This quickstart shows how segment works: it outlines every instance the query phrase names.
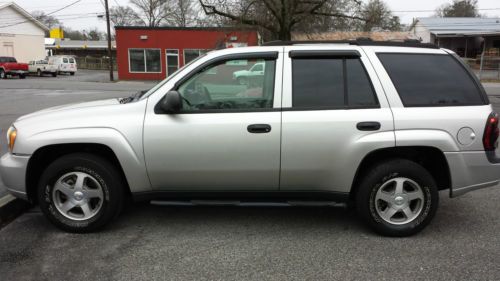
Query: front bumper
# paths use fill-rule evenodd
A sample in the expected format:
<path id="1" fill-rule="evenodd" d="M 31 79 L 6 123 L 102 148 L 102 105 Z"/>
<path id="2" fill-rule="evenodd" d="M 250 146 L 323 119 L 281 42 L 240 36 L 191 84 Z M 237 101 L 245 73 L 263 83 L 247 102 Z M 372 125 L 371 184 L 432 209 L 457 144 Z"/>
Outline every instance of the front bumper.
<path id="1" fill-rule="evenodd" d="M 484 151 L 467 151 L 463 152 L 446 152 L 445 154 L 450 170 L 452 186 L 450 190 L 450 197 L 455 197 L 460 196 L 468 192 L 479 189 L 498 185 L 500 182 L 500 161 L 494 161 L 491 155 L 487 155 Z"/>
<path id="2" fill-rule="evenodd" d="M 26 183 L 26 175 L 27 167 L 29 160 L 30 156 L 23 156 L 7 153 L 0 158 L 0 174 L 2 181 L 5 185 L 10 193 L 19 198 L 27 200 Z"/>
<path id="3" fill-rule="evenodd" d="M 19 70 L 12 70 L 5 72 L 10 75 L 26 75 L 30 72 L 29 71 Z"/>

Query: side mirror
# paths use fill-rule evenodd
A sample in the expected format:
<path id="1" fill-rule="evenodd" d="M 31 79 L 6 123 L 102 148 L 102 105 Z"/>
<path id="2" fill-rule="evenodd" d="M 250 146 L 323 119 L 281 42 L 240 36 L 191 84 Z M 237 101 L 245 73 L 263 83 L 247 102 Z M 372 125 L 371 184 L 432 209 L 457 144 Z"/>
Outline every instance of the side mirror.
<path id="1" fill-rule="evenodd" d="M 176 113 L 180 111 L 182 109 L 183 105 L 183 101 L 181 96 L 179 92 L 175 91 L 169 91 L 166 95 L 161 102 L 161 109 L 166 113 Z"/>

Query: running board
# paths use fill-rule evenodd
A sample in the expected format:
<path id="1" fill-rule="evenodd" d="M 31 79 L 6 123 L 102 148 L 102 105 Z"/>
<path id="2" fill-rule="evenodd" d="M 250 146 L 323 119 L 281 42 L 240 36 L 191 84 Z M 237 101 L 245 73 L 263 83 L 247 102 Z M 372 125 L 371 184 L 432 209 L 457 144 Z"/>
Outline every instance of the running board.
<path id="1" fill-rule="evenodd" d="M 153 205 L 164 206 L 227 206 L 250 207 L 347 207 L 347 203 L 342 203 L 331 201 L 296 201 L 274 202 L 250 202 L 246 201 L 222 200 L 201 200 L 179 201 L 153 200 L 149 202 Z"/>

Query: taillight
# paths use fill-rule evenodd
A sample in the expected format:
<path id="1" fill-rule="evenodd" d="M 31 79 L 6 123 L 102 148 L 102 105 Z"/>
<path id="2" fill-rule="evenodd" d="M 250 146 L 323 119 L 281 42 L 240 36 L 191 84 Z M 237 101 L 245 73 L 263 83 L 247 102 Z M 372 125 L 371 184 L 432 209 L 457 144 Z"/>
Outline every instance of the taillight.
<path id="1" fill-rule="evenodd" d="M 499 130 L 498 126 L 499 122 L 499 117 L 497 113 L 493 112 L 489 115 L 486 125 L 483 137 L 483 141 L 484 149 L 487 151 L 491 151 L 496 149 L 497 145 L 497 141 L 499 137 Z"/>

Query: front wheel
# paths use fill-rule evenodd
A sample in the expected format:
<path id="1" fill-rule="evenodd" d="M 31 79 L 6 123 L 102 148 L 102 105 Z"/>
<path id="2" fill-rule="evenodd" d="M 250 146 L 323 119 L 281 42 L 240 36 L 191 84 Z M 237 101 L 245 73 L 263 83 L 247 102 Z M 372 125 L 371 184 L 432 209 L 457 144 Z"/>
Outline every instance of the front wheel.
<path id="1" fill-rule="evenodd" d="M 120 174 L 114 166 L 104 159 L 90 154 L 77 153 L 64 156 L 58 159 L 48 166 L 42 175 L 38 187 L 38 198 L 40 207 L 46 217 L 56 226 L 66 231 L 79 233 L 95 231 L 108 223 L 119 214 L 122 206 L 123 194 L 123 183 Z"/>
<path id="2" fill-rule="evenodd" d="M 424 168 L 415 162 L 403 159 L 396 159 L 380 163 L 371 169 L 360 182 L 359 188 L 356 197 L 356 206 L 359 214 L 370 227 L 380 234 L 388 236 L 409 236 L 417 233 L 429 224 L 437 211 L 439 196 L 435 181 L 430 173 Z"/>
<path id="3" fill-rule="evenodd" d="M 75 72 L 70 72 L 70 75 L 73 76 L 75 75 Z"/>
<path id="4" fill-rule="evenodd" d="M 57 72 L 53 72 L 52 75 L 52 77 L 57 77 Z"/>
<path id="5" fill-rule="evenodd" d="M 7 76 L 4 70 L 2 69 L 0 69 L 0 79 L 6 79 L 7 77 Z"/>

